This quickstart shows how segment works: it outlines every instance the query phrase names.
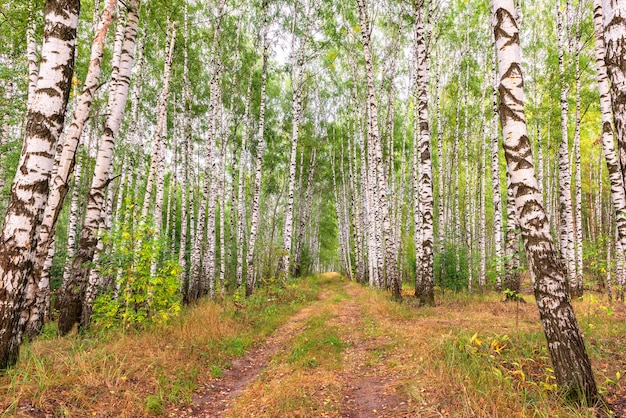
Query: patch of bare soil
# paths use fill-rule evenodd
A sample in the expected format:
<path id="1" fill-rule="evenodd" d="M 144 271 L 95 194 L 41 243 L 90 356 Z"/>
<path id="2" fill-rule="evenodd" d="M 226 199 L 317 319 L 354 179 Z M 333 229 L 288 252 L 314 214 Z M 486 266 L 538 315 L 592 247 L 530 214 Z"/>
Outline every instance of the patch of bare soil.
<path id="1" fill-rule="evenodd" d="M 626 388 L 619 390 L 615 393 L 608 396 L 607 401 L 612 412 L 614 417 L 626 417 Z"/>
<path id="2" fill-rule="evenodd" d="M 304 323 L 317 308 L 320 302 L 328 298 L 330 293 L 325 292 L 320 295 L 319 300 L 309 306 L 302 309 L 290 318 L 289 322 L 279 328 L 260 346 L 250 351 L 242 357 L 232 361 L 229 369 L 225 370 L 221 378 L 211 380 L 198 389 L 192 400 L 192 404 L 182 409 L 177 408 L 172 410 L 168 416 L 175 417 L 213 417 L 226 416 L 227 411 L 233 404 L 238 396 L 244 392 L 247 387 L 257 379 L 262 371 L 268 364 L 271 358 L 285 347 L 286 342 L 302 330 Z"/>
<path id="3" fill-rule="evenodd" d="M 345 388 L 341 416 L 354 418 L 377 417 L 405 417 L 412 416 L 409 400 L 405 395 L 399 393 L 394 386 L 396 379 L 390 371 L 383 369 L 381 362 L 375 361 L 372 357 L 378 355 L 374 352 L 385 342 L 374 339 L 367 340 L 363 333 L 359 332 L 362 328 L 362 314 L 359 304 L 354 300 L 357 296 L 358 288 L 349 285 L 346 289 L 351 300 L 343 304 L 341 311 L 336 320 L 342 329 L 344 338 L 350 343 L 344 354 L 344 368 L 340 378 Z"/>

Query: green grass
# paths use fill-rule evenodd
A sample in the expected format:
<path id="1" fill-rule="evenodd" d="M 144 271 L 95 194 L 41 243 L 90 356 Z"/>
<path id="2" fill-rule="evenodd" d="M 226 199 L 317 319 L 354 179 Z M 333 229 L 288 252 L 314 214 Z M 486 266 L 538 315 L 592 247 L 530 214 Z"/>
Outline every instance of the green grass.
<path id="1" fill-rule="evenodd" d="M 189 404 L 193 391 L 201 381 L 210 377 L 219 377 L 232 358 L 241 356 L 261 342 L 296 311 L 318 297 L 321 287 L 318 278 L 312 277 L 280 283 L 266 284 L 247 300 L 239 295 L 228 297 L 220 304 L 206 300 L 201 301 L 197 306 L 185 307 L 179 316 L 166 325 L 151 326 L 144 330 L 94 329 L 87 334 L 58 337 L 55 324 L 47 325 L 41 338 L 22 347 L 21 358 L 16 366 L 0 377 L 0 410 L 5 412 L 0 416 L 12 416 L 20 404 L 31 404 L 53 416 L 81 416 L 105 412 L 117 416 L 142 416 L 146 413 L 156 415 L 165 413 L 171 404 Z"/>
<path id="2" fill-rule="evenodd" d="M 328 312 L 324 312 L 307 320 L 304 331 L 299 334 L 294 340 L 288 360 L 290 364 L 301 367 L 314 368 L 323 365 L 327 368 L 339 368 L 341 363 L 341 353 L 348 344 L 340 340 L 338 328 L 327 325 L 329 318 Z"/>

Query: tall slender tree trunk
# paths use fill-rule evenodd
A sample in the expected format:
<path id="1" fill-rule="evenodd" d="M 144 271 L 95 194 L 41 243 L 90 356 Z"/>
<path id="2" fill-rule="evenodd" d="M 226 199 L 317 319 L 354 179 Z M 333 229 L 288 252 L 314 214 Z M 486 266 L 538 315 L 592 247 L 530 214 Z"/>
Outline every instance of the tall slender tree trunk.
<path id="1" fill-rule="evenodd" d="M 602 145 L 610 183 L 611 197 L 615 216 L 616 232 L 620 245 L 616 247 L 616 260 L 621 259 L 617 249 L 626 249 L 626 192 L 622 170 L 616 149 L 615 138 L 612 124 L 613 120 L 611 105 L 611 92 L 605 59 L 604 28 L 602 4 L 601 0 L 594 0 L 595 55 L 596 61 L 596 68 L 600 98 L 600 109 L 602 120 Z M 620 144 L 620 153 L 622 149 Z"/>
<path id="2" fill-rule="evenodd" d="M 297 236 L 294 257 L 294 276 L 299 277 L 302 273 L 302 255 L 304 244 L 304 236 L 306 228 L 311 212 L 310 208 L 312 200 L 313 182 L 317 164 L 317 151 L 315 147 L 310 158 L 309 169 L 304 197 L 304 199 L 299 202 L 307 202 L 302 204 L 299 217 L 300 223 Z M 308 205 L 308 209 L 304 207 Z"/>
<path id="3" fill-rule="evenodd" d="M 190 117 L 191 107 L 191 93 L 189 76 L 188 49 L 189 30 L 188 13 L 188 3 L 185 3 L 183 37 L 184 48 L 183 55 L 183 86 L 182 99 L 183 113 L 182 117 L 183 121 L 182 133 L 183 135 L 181 147 L 182 170 L 181 193 L 181 230 L 179 240 L 180 244 L 178 258 L 180 269 L 179 283 L 184 302 L 187 300 L 188 279 L 187 264 L 187 249 L 189 233 L 189 215 L 193 208 L 191 199 L 189 199 L 189 156 L 191 152 L 190 146 L 191 136 L 191 121 Z"/>
<path id="4" fill-rule="evenodd" d="M 416 285 L 415 295 L 421 305 L 434 306 L 434 261 L 433 196 L 432 166 L 431 153 L 431 141 L 428 116 L 428 92 L 429 58 L 426 46 L 426 40 L 424 22 L 424 9 L 421 7 L 416 9 L 416 24 L 415 28 L 417 60 L 417 97 L 419 133 L 418 138 L 419 164 L 419 179 L 415 179 L 419 184 L 419 195 L 421 222 L 421 257 L 416 268 L 420 269 L 418 276 L 420 280 Z"/>
<path id="5" fill-rule="evenodd" d="M 292 52 L 295 53 L 292 64 L 291 76 L 292 92 L 292 123 L 291 146 L 289 165 L 288 194 L 287 207 L 285 208 L 282 246 L 283 254 L 281 258 L 279 269 L 279 275 L 283 276 L 287 276 L 290 271 L 291 252 L 293 229 L 293 210 L 295 190 L 297 154 L 299 127 L 302 110 L 301 96 L 303 88 L 300 75 L 302 62 L 301 54 L 300 50 Z M 294 32 L 293 36 L 295 40 L 296 35 Z"/>
<path id="6" fill-rule="evenodd" d="M 10 198 L 0 237 L 0 368 L 7 368 L 17 361 L 21 340 L 20 317 L 38 242 L 38 233 L 47 199 L 50 180 L 54 162 L 56 145 L 62 129 L 71 86 L 80 2 L 76 0 L 70 1 L 48 0 L 46 4 L 46 14 L 40 71 L 41 75 L 28 110 L 23 148 L 16 175 L 13 181 Z"/>
<path id="7" fill-rule="evenodd" d="M 368 93 L 367 105 L 369 111 L 368 148 L 371 148 L 374 161 L 369 161 L 375 166 L 375 188 L 377 199 L 375 212 L 379 215 L 377 224 L 382 226 L 382 233 L 377 245 L 380 250 L 378 257 L 378 274 L 387 276 L 379 276 L 376 281 L 378 286 L 385 282 L 394 283 L 397 279 L 397 261 L 394 255 L 394 247 L 389 216 L 386 174 L 384 168 L 381 142 L 379 134 L 377 105 L 376 94 L 374 85 L 373 64 L 370 48 L 370 39 L 369 22 L 366 9 L 365 0 L 356 0 L 359 11 L 359 19 L 361 23 L 361 31 L 366 70 L 367 89 Z M 394 293 L 394 299 L 399 299 L 401 295 Z"/>
<path id="8" fill-rule="evenodd" d="M 486 208 L 485 206 L 486 182 L 485 178 L 487 174 L 485 168 L 485 158 L 488 148 L 488 135 L 486 132 L 483 139 L 479 145 L 480 149 L 479 153 L 480 157 L 478 177 L 479 177 L 480 191 L 479 189 L 480 197 L 478 210 L 479 214 L 479 240 L 480 254 L 479 277 L 479 284 L 481 292 L 484 292 L 486 281 L 487 245 L 486 240 Z M 481 100 L 481 119 L 484 127 L 486 124 L 486 118 L 483 104 L 485 100 Z M 485 89 L 485 94 L 487 90 Z"/>
<path id="9" fill-rule="evenodd" d="M 53 252 L 54 238 L 56 224 L 69 188 L 69 179 L 74 169 L 77 148 L 83 133 L 96 92 L 98 88 L 106 36 L 117 4 L 117 0 L 108 0 L 104 9 L 92 43 L 89 67 L 82 92 L 75 107 L 69 129 L 65 137 L 56 171 L 52 178 L 49 195 L 39 232 L 39 239 L 33 271 L 29 278 L 29 287 L 33 289 L 41 289 L 34 292 L 35 298 L 28 297 L 25 304 L 25 310 L 29 310 L 28 317 L 29 334 L 34 335 L 38 333 L 43 325 L 43 314 L 44 310 L 41 302 L 49 291 L 49 283 L 41 285 L 42 277 L 49 276 L 49 269 L 52 263 L 46 261 Z"/>
<path id="10" fill-rule="evenodd" d="M 564 53 L 565 47 L 563 23 L 563 17 L 560 8 L 560 4 L 557 4 L 557 25 L 559 52 L 559 72 L 561 80 L 561 91 L 560 95 L 561 111 L 561 141 L 559 149 L 559 185 L 560 189 L 559 196 L 560 228 L 561 257 L 565 266 L 570 290 L 576 296 L 576 276 L 574 226 L 571 192 L 571 173 L 569 160 L 568 117 L 568 90 L 565 79 L 565 74 Z"/>
<path id="11" fill-rule="evenodd" d="M 242 137 L 241 154 L 239 160 L 238 186 L 237 223 L 237 234 L 236 241 L 237 249 L 236 272 L 236 283 L 237 287 L 241 286 L 243 282 L 243 273 L 244 261 L 243 257 L 244 251 L 244 231 L 247 217 L 245 205 L 246 197 L 246 193 L 244 181 L 246 164 L 247 146 L 248 126 L 250 115 L 251 89 L 253 74 L 252 70 L 248 81 L 247 92 L 244 107 L 244 117 L 242 129 Z"/>
<path id="12" fill-rule="evenodd" d="M 499 146 L 499 133 L 497 88 L 498 76 L 497 69 L 495 63 L 496 58 L 494 56 L 494 73 L 492 130 L 491 143 L 491 164 L 492 196 L 494 211 L 493 225 L 494 231 L 495 253 L 496 283 L 496 290 L 500 291 L 502 287 L 503 261 L 503 212 L 501 192 Z"/>
<path id="13" fill-rule="evenodd" d="M 554 368 L 557 382 L 568 395 L 592 405 L 600 400 L 590 363 L 570 300 L 567 278 L 555 251 L 549 229 L 548 221 L 543 208 L 533 165 L 532 150 L 525 123 L 523 81 L 519 40 L 519 31 L 515 17 L 513 0 L 491 0 L 499 70 L 500 114 L 503 133 L 505 154 L 518 218 L 530 266 L 536 275 L 535 295 Z"/>
<path id="14" fill-rule="evenodd" d="M 256 284 L 256 272 L 254 266 L 256 241 L 259 227 L 260 209 L 261 187 L 263 156 L 265 148 L 265 140 L 264 136 L 265 118 L 268 53 L 268 0 L 263 0 L 262 8 L 263 18 L 263 25 L 261 30 L 262 46 L 261 98 L 260 103 L 260 110 L 258 130 L 258 138 L 257 153 L 256 157 L 250 228 L 250 234 L 248 242 L 248 249 L 246 259 L 246 264 L 247 268 L 245 290 L 246 296 L 252 295 Z"/>
<path id="15" fill-rule="evenodd" d="M 59 319 L 59 330 L 62 335 L 68 333 L 76 322 L 81 322 L 81 329 L 88 325 L 84 321 L 90 317 L 82 313 L 90 270 L 98 241 L 98 232 L 103 214 L 103 208 L 107 186 L 111 180 L 113 153 L 116 137 L 120 127 L 128 94 L 132 67 L 135 51 L 135 46 L 139 16 L 140 0 L 131 0 L 128 5 L 127 20 L 124 39 L 118 66 L 113 69 L 114 76 L 109 95 L 108 112 L 96 159 L 96 164 L 87 202 L 87 207 L 80 238 L 78 251 L 72 263 L 72 271 L 68 280 L 64 287 L 65 292 L 59 295 L 60 314 Z"/>
<path id="16" fill-rule="evenodd" d="M 582 213 L 582 184 L 581 161 L 581 82 L 580 56 L 582 46 L 580 28 L 580 14 L 582 10 L 580 2 L 576 19 L 575 65 L 576 97 L 575 122 L 574 143 L 574 153 L 576 174 L 575 177 L 575 192 L 576 196 L 575 211 L 575 256 L 576 278 L 575 282 L 576 286 L 576 294 L 582 297 L 583 291 L 583 236 Z"/>
<path id="17" fill-rule="evenodd" d="M 615 0 L 602 0 L 602 7 L 604 34 L 605 58 L 606 67 L 610 82 L 611 98 L 615 128 L 618 146 L 618 153 L 624 183 L 626 184 L 626 55 L 623 51 L 626 47 L 626 5 L 623 1 Z"/>
<path id="18" fill-rule="evenodd" d="M 167 111 L 174 49 L 175 45 L 177 32 L 176 23 L 173 23 L 169 28 L 168 35 L 169 41 L 166 45 L 165 63 L 164 66 L 163 86 L 159 100 L 157 112 L 158 117 L 157 122 L 152 160 L 148 176 L 147 186 L 142 211 L 142 221 L 148 219 L 149 208 L 151 203 L 152 187 L 152 179 L 154 179 L 156 190 L 153 218 L 153 222 L 155 230 L 154 237 L 158 240 L 162 233 L 163 215 L 162 210 L 164 198 L 165 168 L 165 157 L 167 133 Z M 158 255 L 154 254 L 151 266 L 151 275 L 155 277 L 157 268 Z"/>

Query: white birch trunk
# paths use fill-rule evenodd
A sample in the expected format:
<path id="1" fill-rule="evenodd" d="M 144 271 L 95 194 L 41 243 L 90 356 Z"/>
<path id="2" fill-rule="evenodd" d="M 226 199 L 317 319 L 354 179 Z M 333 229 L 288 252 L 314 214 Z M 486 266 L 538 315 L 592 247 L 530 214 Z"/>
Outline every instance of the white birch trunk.
<path id="1" fill-rule="evenodd" d="M 29 287 L 36 289 L 41 289 L 41 293 L 47 293 L 50 285 L 42 283 L 42 278 L 49 277 L 50 257 L 53 253 L 54 239 L 56 224 L 69 188 L 69 179 L 74 169 L 77 148 L 83 133 L 84 127 L 88 119 L 95 93 L 98 88 L 106 36 L 109 27 L 112 20 L 117 0 L 108 0 L 92 43 L 89 67 L 82 92 L 79 98 L 72 115 L 71 123 L 64 139 L 58 165 L 52 177 L 52 182 L 42 221 L 39 232 L 39 241 L 32 273 L 29 279 Z M 37 334 L 43 325 L 42 307 L 39 306 L 45 295 L 40 295 L 35 299 L 27 298 L 25 309 L 30 310 L 29 319 L 29 335 Z"/>
<path id="2" fill-rule="evenodd" d="M 289 165 L 288 194 L 287 207 L 285 208 L 284 219 L 282 248 L 283 252 L 279 266 L 279 275 L 283 277 L 288 276 L 291 270 L 290 266 L 293 229 L 293 210 L 295 190 L 298 140 L 300 119 L 302 110 L 301 96 L 303 87 L 300 74 L 302 70 L 302 65 L 301 50 L 295 51 L 295 41 L 292 44 L 292 52 L 294 56 L 292 64 L 291 78 L 292 90 L 292 123 L 291 146 Z M 294 40 L 296 37 L 295 31 L 292 35 Z"/>
<path id="3" fill-rule="evenodd" d="M 600 98 L 600 109 L 602 120 L 602 145 L 607 168 L 611 191 L 611 196 L 615 217 L 617 235 L 620 245 L 616 247 L 616 260 L 620 259 L 619 249 L 626 249 L 626 191 L 617 151 L 612 123 L 613 117 L 611 106 L 611 92 L 605 59 L 604 26 L 601 0 L 594 0 L 595 57 L 596 61 L 596 68 Z"/>
<path id="4" fill-rule="evenodd" d="M 89 272 L 98 241 L 98 232 L 101 220 L 106 189 L 111 179 L 113 153 L 116 137 L 120 127 L 128 94 L 132 67 L 135 51 L 135 46 L 139 16 L 140 0 L 131 0 L 128 6 L 127 20 L 123 45 L 121 51 L 118 67 L 112 69 L 115 75 L 109 95 L 108 113 L 96 159 L 96 164 L 87 202 L 87 207 L 79 244 L 79 250 L 73 261 L 71 274 L 65 287 L 65 293 L 59 295 L 60 314 L 59 319 L 59 330 L 62 335 L 69 332 L 75 323 L 85 320 L 86 316 L 82 314 L 83 305 Z"/>
<path id="5" fill-rule="evenodd" d="M 20 319 L 25 295 L 38 241 L 39 227 L 48 196 L 48 189 L 54 162 L 56 145 L 63 127 L 74 65 L 74 56 L 80 1 L 47 0 L 46 17 L 40 74 L 28 113 L 23 149 L 11 190 L 11 194 L 0 237 L 0 368 L 11 366 L 17 361 L 21 339 Z"/>
<path id="6" fill-rule="evenodd" d="M 246 197 L 244 180 L 246 173 L 245 169 L 246 165 L 248 126 L 250 115 L 251 89 L 253 73 L 251 70 L 248 82 L 247 91 L 244 107 L 244 117 L 242 131 L 242 139 L 241 152 L 239 160 L 238 187 L 237 226 L 237 233 L 236 242 L 237 250 L 236 273 L 236 287 L 242 286 L 243 280 L 243 273 L 244 261 L 243 257 L 244 251 L 244 229 L 246 221 L 246 209 L 245 205 Z"/>
<path id="7" fill-rule="evenodd" d="M 626 185 L 626 55 L 623 51 L 626 47 L 626 3 L 619 0 L 602 0 L 602 7 L 604 34 L 605 58 L 606 67 L 610 83 L 611 92 L 610 97 L 612 102 L 614 123 L 618 147 L 618 154 L 622 171 L 623 181 Z"/>
<path id="8" fill-rule="evenodd" d="M 418 183 L 420 214 L 421 218 L 420 229 L 415 231 L 416 235 L 421 233 L 421 244 L 420 259 L 417 266 L 420 271 L 418 275 L 420 281 L 416 285 L 415 295 L 421 305 L 427 305 L 434 306 L 434 242 L 433 219 L 433 193 L 431 147 L 431 141 L 428 116 L 428 96 L 429 56 L 427 50 L 424 23 L 423 8 L 417 8 L 416 13 L 417 22 L 415 27 L 417 60 L 417 82 L 416 86 L 418 103 L 418 118 L 419 128 L 418 143 L 419 159 L 418 163 L 419 171 L 419 179 L 414 179 Z"/>
<path id="9" fill-rule="evenodd" d="M 180 245 L 178 260 L 181 271 L 179 278 L 180 289 L 183 296 L 183 301 L 187 301 L 188 278 L 187 267 L 187 248 L 189 233 L 189 215 L 193 212 L 192 202 L 189 198 L 188 186 L 189 184 L 189 156 L 192 150 L 190 146 L 191 136 L 191 122 L 190 118 L 191 106 L 191 93 L 188 66 L 188 40 L 189 36 L 188 15 L 188 3 L 185 3 L 183 40 L 184 44 L 183 79 L 183 134 L 181 155 L 182 159 L 181 206 L 181 229 L 179 241 Z"/>
<path id="10" fill-rule="evenodd" d="M 561 111 L 561 140 L 559 150 L 559 201 L 560 225 L 561 257 L 566 269 L 570 290 L 575 295 L 576 283 L 576 270 L 574 241 L 574 224 L 572 208 L 571 187 L 571 173 L 569 160 L 568 131 L 568 90 L 565 80 L 565 76 L 564 51 L 565 47 L 563 23 L 563 19 L 559 5 L 557 5 L 557 25 L 559 52 L 559 72 L 561 79 L 561 91 L 560 95 Z"/>
<path id="11" fill-rule="evenodd" d="M 536 278 L 535 295 L 557 382 L 568 395 L 575 397 L 584 397 L 588 405 L 594 405 L 599 398 L 591 366 L 570 300 L 567 277 L 557 257 L 550 234 L 548 221 L 541 203 L 541 198 L 534 170 L 531 145 L 528 137 L 524 111 L 524 98 L 519 39 L 519 31 L 515 17 L 513 0 L 492 0 L 492 6 L 499 72 L 500 111 L 505 153 L 518 220 L 520 225 L 528 259 Z"/>
<path id="12" fill-rule="evenodd" d="M 361 23 L 361 31 L 366 71 L 367 89 L 368 95 L 367 104 L 369 112 L 368 147 L 371 147 L 374 160 L 369 162 L 375 166 L 376 180 L 375 189 L 377 194 L 376 211 L 378 220 L 377 224 L 383 227 L 376 230 L 376 237 L 380 236 L 377 246 L 380 252 L 378 256 L 378 276 L 376 282 L 379 287 L 386 282 L 394 283 L 397 279 L 397 261 L 394 255 L 394 245 L 389 216 L 386 173 L 384 169 L 382 149 L 379 133 L 376 94 L 374 86 L 373 63 L 370 48 L 370 41 L 369 22 L 365 4 L 365 0 L 356 0 L 359 11 L 359 19 Z M 394 294 L 394 298 L 400 298 L 399 294 Z"/>
<path id="13" fill-rule="evenodd" d="M 156 192 L 153 219 L 155 231 L 154 237 L 158 240 L 162 234 L 163 224 L 163 219 L 162 208 L 164 199 L 165 159 L 167 132 L 167 105 L 168 103 L 173 56 L 177 33 L 176 22 L 170 28 L 170 29 L 165 62 L 163 87 L 159 101 L 157 125 L 155 135 L 155 148 L 153 152 L 153 157 L 149 175 L 150 180 L 150 173 L 155 180 L 156 186 Z M 151 192 L 151 186 L 148 182 L 149 189 L 147 189 L 144 202 L 144 206 L 142 210 L 142 220 L 146 220 L 148 217 L 147 213 L 149 209 Z M 151 277 L 156 275 L 158 255 L 155 253 L 151 267 Z"/>
<path id="14" fill-rule="evenodd" d="M 267 0 L 263 0 L 263 26 L 261 30 L 262 44 L 262 62 L 261 89 L 260 112 L 258 130 L 258 141 L 255 168 L 254 183 L 251 214 L 250 231 L 246 261 L 247 271 L 245 289 L 246 296 L 250 296 L 254 290 L 256 282 L 256 272 L 254 266 L 255 247 L 259 227 L 261 186 L 263 156 L 265 148 L 264 128 L 265 124 L 266 90 L 267 81 L 268 53 L 268 7 Z"/>
<path id="15" fill-rule="evenodd" d="M 496 290 L 500 291 L 502 287 L 503 261 L 503 212 L 501 192 L 499 146 L 499 132 L 497 87 L 498 75 L 494 60 L 494 68 L 493 107 L 492 132 L 491 141 L 491 173 L 492 197 L 494 209 L 493 227 L 494 229 L 495 255 L 496 279 Z"/>

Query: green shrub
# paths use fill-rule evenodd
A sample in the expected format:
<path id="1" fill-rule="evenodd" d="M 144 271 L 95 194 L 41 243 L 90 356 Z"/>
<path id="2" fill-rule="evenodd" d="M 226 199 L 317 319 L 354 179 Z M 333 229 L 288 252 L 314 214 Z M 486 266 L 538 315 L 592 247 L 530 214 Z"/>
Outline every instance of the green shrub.
<path id="1" fill-rule="evenodd" d="M 112 286 L 95 300 L 93 318 L 94 324 L 107 328 L 119 326 L 128 327 L 146 326 L 152 324 L 163 324 L 178 313 L 181 309 L 178 278 L 180 266 L 174 260 L 164 260 L 155 274 L 151 274 L 151 267 L 157 255 L 161 253 L 161 242 L 154 238 L 154 232 L 148 224 L 143 224 L 133 229 L 125 227 L 104 237 L 106 245 L 114 250 L 109 255 L 103 258 L 103 265 L 101 269 L 103 275 L 115 278 Z"/>

